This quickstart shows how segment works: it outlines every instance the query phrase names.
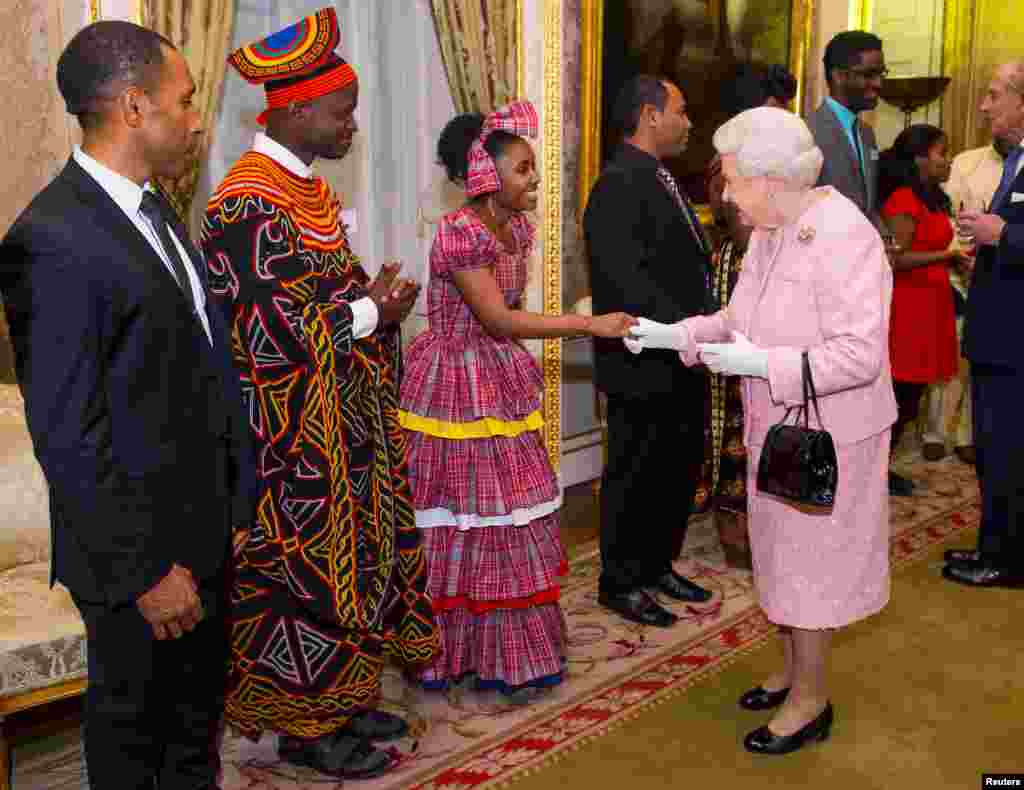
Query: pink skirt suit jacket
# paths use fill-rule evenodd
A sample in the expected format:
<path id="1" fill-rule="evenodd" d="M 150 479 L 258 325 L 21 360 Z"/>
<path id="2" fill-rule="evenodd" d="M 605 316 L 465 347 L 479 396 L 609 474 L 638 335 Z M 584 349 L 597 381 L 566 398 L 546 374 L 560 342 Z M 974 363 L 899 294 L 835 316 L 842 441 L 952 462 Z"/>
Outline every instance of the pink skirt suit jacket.
<path id="1" fill-rule="evenodd" d="M 727 307 L 715 314 L 684 320 L 692 344 L 681 356 L 686 365 L 698 364 L 695 343 L 728 341 L 736 330 L 768 352 L 768 379 L 743 378 L 745 440 L 750 456 L 748 479 L 749 524 L 755 581 L 760 605 L 773 623 L 806 629 L 838 628 L 883 609 L 889 598 L 889 528 L 888 473 L 890 428 L 897 415 L 889 363 L 889 328 L 893 278 L 879 233 L 853 203 L 829 186 L 813 190 L 815 199 L 793 225 L 754 231 L 739 280 Z M 824 426 L 833 435 L 840 463 L 836 503 L 831 513 L 807 513 L 756 490 L 757 464 L 768 428 L 782 419 L 787 407 L 802 404 L 801 354 L 807 349 Z"/>

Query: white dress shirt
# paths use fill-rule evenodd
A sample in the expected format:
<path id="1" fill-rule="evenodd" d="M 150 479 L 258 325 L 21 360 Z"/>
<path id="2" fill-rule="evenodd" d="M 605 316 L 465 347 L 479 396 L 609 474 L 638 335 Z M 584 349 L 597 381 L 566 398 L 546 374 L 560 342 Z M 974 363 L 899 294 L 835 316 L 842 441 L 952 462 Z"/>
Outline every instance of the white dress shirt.
<path id="1" fill-rule="evenodd" d="M 253 146 L 254 151 L 269 157 L 297 177 L 310 180 L 313 176 L 311 167 L 306 164 L 291 151 L 263 133 L 257 133 Z M 379 321 L 379 311 L 374 301 L 367 296 L 348 303 L 353 314 L 352 339 L 360 339 L 368 336 L 374 332 Z"/>
<path id="2" fill-rule="evenodd" d="M 148 185 L 141 187 L 134 182 L 110 169 L 85 153 L 80 146 L 76 146 L 73 153 L 74 159 L 99 185 L 113 200 L 145 238 L 176 282 L 177 278 L 172 265 L 153 225 L 140 211 L 143 194 Z M 198 317 L 211 345 L 213 341 L 205 308 L 206 296 L 202 283 L 192 263 L 192 259 L 171 227 L 167 226 L 186 270 Z"/>

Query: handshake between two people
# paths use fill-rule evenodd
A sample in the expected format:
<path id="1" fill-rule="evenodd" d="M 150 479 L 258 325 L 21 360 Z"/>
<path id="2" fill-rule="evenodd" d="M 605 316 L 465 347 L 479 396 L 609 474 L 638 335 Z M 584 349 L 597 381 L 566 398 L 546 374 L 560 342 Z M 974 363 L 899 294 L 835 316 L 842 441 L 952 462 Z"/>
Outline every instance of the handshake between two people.
<path id="1" fill-rule="evenodd" d="M 754 344 L 742 333 L 733 330 L 731 342 L 721 343 L 696 343 L 696 358 L 713 373 L 764 378 L 768 378 L 768 363 L 767 352 Z M 682 354 L 691 348 L 690 334 L 682 323 L 666 324 L 640 317 L 623 341 L 629 351 L 637 355 L 646 349 L 672 350 Z"/>

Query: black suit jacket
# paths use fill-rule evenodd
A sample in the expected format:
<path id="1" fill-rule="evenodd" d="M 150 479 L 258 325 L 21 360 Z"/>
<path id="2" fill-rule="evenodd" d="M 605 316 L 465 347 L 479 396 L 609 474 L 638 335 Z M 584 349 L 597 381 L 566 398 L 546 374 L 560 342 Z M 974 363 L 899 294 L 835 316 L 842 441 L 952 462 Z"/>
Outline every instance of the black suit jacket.
<path id="1" fill-rule="evenodd" d="M 178 286 L 148 242 L 113 200 L 73 159 L 21 214 L 0 245 L 0 279 L 30 435 L 50 489 L 53 575 L 83 601 L 111 605 L 131 603 L 163 577 L 175 562 L 189 568 L 199 581 L 215 577 L 226 559 L 232 524 L 252 521 L 255 474 L 239 385 L 231 365 L 226 328 L 216 310 L 209 310 L 214 349 Z M 205 266 L 191 248 L 196 271 L 205 278 Z M 186 249 L 192 246 L 180 224 L 175 230 Z"/>
<path id="2" fill-rule="evenodd" d="M 623 144 L 601 175 L 590 194 L 583 222 L 595 314 L 619 311 L 669 324 L 710 310 L 707 274 L 711 263 L 674 198 L 657 178 L 658 159 L 629 144 Z M 641 395 L 674 393 L 704 399 L 704 373 L 684 367 L 674 351 L 646 350 L 636 356 L 627 350 L 621 340 L 596 339 L 596 386 L 608 395 Z"/>
<path id="3" fill-rule="evenodd" d="M 1018 175 L 1001 204 L 992 207 L 992 211 L 1008 223 L 998 244 L 979 246 L 973 277 L 969 291 L 963 342 L 964 355 L 973 363 L 1024 370 L 1024 347 L 1014 329 L 1015 319 L 1024 304 L 1024 199 L 1013 201 L 1013 195 L 1024 196 L 1024 169 Z"/>

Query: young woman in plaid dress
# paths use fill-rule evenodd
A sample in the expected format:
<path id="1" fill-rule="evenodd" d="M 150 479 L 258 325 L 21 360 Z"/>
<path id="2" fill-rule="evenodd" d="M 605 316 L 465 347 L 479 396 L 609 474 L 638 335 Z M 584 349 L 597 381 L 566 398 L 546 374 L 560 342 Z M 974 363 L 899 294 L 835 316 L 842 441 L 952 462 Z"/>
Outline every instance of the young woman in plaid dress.
<path id="1" fill-rule="evenodd" d="M 402 423 L 408 433 L 411 486 L 428 567 L 428 585 L 442 642 L 442 654 L 420 677 L 425 686 L 441 688 L 470 675 L 480 688 L 495 688 L 522 701 L 561 681 L 566 650 L 564 621 L 559 605 L 558 576 L 568 570 L 557 523 L 562 494 L 540 437 L 542 371 L 520 339 L 586 334 L 623 338 L 635 321 L 625 314 L 544 316 L 520 309 L 535 232 L 526 212 L 536 209 L 538 180 L 534 152 L 524 136 L 537 137 L 537 113 L 531 104 L 519 101 L 486 117 L 474 114 L 458 115 L 442 131 L 437 152 L 451 179 L 466 188 L 467 204 L 442 219 L 430 254 L 429 328 L 409 346 L 402 388 Z"/>

